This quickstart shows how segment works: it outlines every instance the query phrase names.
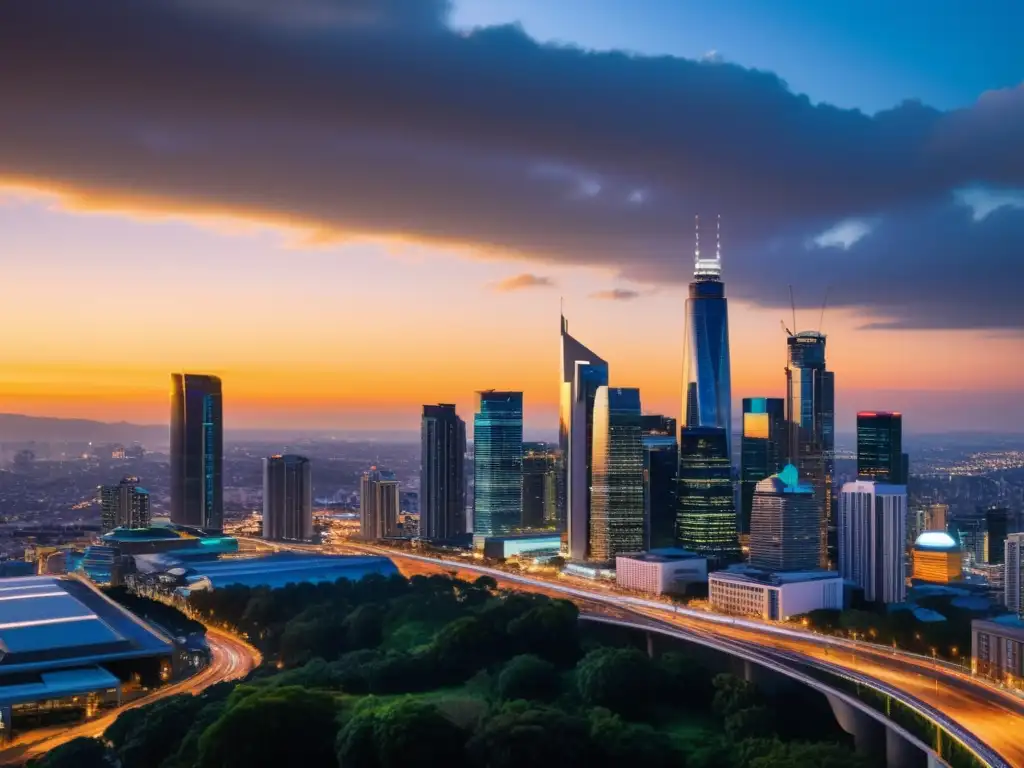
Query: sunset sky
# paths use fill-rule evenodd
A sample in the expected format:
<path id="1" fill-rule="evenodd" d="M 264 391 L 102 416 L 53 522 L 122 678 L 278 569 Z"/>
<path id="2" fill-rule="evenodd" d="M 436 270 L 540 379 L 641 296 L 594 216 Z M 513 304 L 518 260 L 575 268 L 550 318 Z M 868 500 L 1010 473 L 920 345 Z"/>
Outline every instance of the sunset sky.
<path id="1" fill-rule="evenodd" d="M 619 0 L 345 0 L 157 0 L 129 7 L 118 0 L 7 0 L 0 8 L 0 332 L 0 412 L 165 423 L 171 370 L 214 373 L 223 377 L 227 428 L 408 429 L 417 427 L 420 403 L 457 402 L 468 421 L 477 388 L 523 389 L 529 428 L 555 429 L 560 296 L 573 334 L 609 361 L 612 385 L 640 387 L 645 411 L 678 415 L 685 285 L 692 268 L 694 214 L 723 217 L 723 264 L 730 314 L 734 398 L 782 395 L 789 284 L 795 289 L 799 329 L 818 329 L 823 297 L 830 366 L 836 373 L 838 429 L 848 431 L 858 409 L 902 409 L 908 433 L 969 429 L 1024 431 L 1024 46 L 1024 5 L 994 0 L 983 15 L 965 1 L 861 2 Z"/>

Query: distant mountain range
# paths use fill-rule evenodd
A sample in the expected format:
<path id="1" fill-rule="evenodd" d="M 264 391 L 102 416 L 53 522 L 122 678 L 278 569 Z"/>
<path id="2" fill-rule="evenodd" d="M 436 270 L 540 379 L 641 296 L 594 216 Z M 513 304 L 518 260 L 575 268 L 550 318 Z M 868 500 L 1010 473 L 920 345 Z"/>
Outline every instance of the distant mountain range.
<path id="1" fill-rule="evenodd" d="M 0 443 L 48 442 L 85 442 L 130 444 L 136 441 L 145 445 L 165 445 L 168 441 L 168 425 L 138 425 L 124 422 L 108 423 L 83 419 L 69 419 L 45 417 L 35 417 L 17 414 L 0 414 Z"/>

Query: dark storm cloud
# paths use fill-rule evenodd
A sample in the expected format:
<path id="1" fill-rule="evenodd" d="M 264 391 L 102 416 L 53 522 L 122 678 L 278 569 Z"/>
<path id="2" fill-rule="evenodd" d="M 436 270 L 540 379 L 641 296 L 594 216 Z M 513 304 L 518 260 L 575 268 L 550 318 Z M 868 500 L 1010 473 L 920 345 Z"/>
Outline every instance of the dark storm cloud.
<path id="1" fill-rule="evenodd" d="M 89 0 L 5 0 L 0 6 L 0 176 L 173 207 L 240 212 L 301 222 L 324 231 L 388 234 L 459 243 L 556 262 L 616 266 L 624 276 L 651 282 L 683 281 L 690 270 L 693 212 L 723 213 L 726 275 L 731 295 L 762 303 L 784 303 L 787 282 L 813 294 L 822 282 L 838 284 L 833 303 L 865 307 L 892 324 L 949 327 L 1024 327 L 1019 301 L 998 291 L 977 308 L 951 296 L 982 296 L 986 275 L 999 274 L 1005 284 L 1024 284 L 1024 211 L 1006 209 L 977 222 L 949 199 L 962 186 L 1024 187 L 1024 88 L 985 95 L 973 108 L 945 114 L 912 101 L 873 116 L 809 102 L 773 75 L 718 62 L 635 56 L 539 45 L 511 26 L 459 34 L 443 25 L 447 3 L 427 0 L 205 0 Z M 806 246 L 818 234 L 850 216 L 871 219 L 875 229 L 847 250 Z"/>

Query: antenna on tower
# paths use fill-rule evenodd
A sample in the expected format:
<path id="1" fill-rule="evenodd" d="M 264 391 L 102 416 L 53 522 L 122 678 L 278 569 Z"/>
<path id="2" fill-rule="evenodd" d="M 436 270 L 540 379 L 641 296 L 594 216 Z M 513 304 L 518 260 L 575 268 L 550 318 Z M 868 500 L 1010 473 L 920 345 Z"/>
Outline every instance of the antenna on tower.
<path id="1" fill-rule="evenodd" d="M 820 334 L 823 324 L 823 320 L 827 304 L 830 290 L 830 286 L 826 286 L 825 296 L 822 304 L 820 316 L 818 330 Z"/>
<path id="2" fill-rule="evenodd" d="M 797 326 L 796 320 L 795 301 L 794 297 L 793 288 L 790 283 L 789 289 L 791 304 L 793 324 L 793 332 L 795 335 Z"/>
<path id="3" fill-rule="evenodd" d="M 720 260 L 721 256 L 720 249 L 720 233 L 721 215 L 718 213 L 716 221 L 716 250 L 715 254 L 716 260 Z"/>
<path id="4" fill-rule="evenodd" d="M 699 230 L 699 214 L 695 216 L 695 250 L 694 255 L 695 263 L 699 261 L 700 257 Z"/>

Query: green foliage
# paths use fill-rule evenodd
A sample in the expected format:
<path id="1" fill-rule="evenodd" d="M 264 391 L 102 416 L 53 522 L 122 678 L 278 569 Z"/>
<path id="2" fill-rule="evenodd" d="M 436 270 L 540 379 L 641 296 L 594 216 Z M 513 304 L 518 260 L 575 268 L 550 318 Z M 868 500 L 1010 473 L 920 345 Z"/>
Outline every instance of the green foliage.
<path id="1" fill-rule="evenodd" d="M 389 705 L 358 710 L 337 734 L 336 753 L 338 764 L 344 768 L 432 768 L 436 766 L 459 768 L 466 763 L 464 748 L 467 733 L 450 721 L 434 706 L 410 699 L 405 699 Z"/>
<path id="2" fill-rule="evenodd" d="M 825 743 L 789 743 L 775 742 L 771 750 L 765 754 L 755 757 L 748 762 L 747 768 L 870 768 L 875 764 L 870 760 L 841 745 Z"/>
<path id="3" fill-rule="evenodd" d="M 497 680 L 497 692 L 500 699 L 505 700 L 522 699 L 526 700 L 549 701 L 558 695 L 560 684 L 559 673 L 555 666 L 549 662 L 534 655 L 524 654 L 515 657 L 506 663 Z"/>
<path id="4" fill-rule="evenodd" d="M 104 732 L 104 738 L 111 742 L 124 768 L 152 768 L 161 764 L 168 755 L 168 745 L 180 743 L 188 733 L 196 717 L 209 701 L 200 696 L 179 695 L 157 701 L 149 705 L 125 712 Z"/>
<path id="5" fill-rule="evenodd" d="M 597 762 L 599 753 L 590 735 L 589 723 L 581 717 L 550 707 L 535 707 L 518 700 L 505 705 L 483 724 L 468 742 L 467 749 L 474 766 L 481 768 L 521 768 L 532 765 L 569 765 L 590 766 Z"/>
<path id="6" fill-rule="evenodd" d="M 669 768 L 682 764 L 684 756 L 673 744 L 669 736 L 649 725 L 625 722 L 618 716 L 605 709 L 594 709 L 590 715 L 591 737 L 600 756 L 599 764 L 612 768 L 631 764 L 640 765 L 646 768 Z"/>
<path id="7" fill-rule="evenodd" d="M 39 759 L 29 762 L 29 768 L 117 768 L 117 759 L 115 753 L 101 741 L 97 739 L 80 737 L 72 740 L 52 750 Z"/>
<path id="8" fill-rule="evenodd" d="M 329 695 L 297 687 L 263 689 L 244 698 L 242 702 L 226 709 L 220 717 L 201 734 L 198 743 L 198 768 L 251 768 L 256 765 L 300 765 L 310 768 L 334 766 L 334 745 L 337 731 L 335 702 Z"/>
<path id="9" fill-rule="evenodd" d="M 135 614 L 162 627 L 176 635 L 205 634 L 205 626 L 201 623 L 190 618 L 177 608 L 168 604 L 131 593 L 125 586 L 105 587 L 104 592 L 111 598 Z"/>
<path id="10" fill-rule="evenodd" d="M 605 707 L 622 715 L 637 716 L 647 710 L 653 697 L 655 682 L 651 663 L 647 657 L 636 649 L 603 648 L 591 652 L 578 663 L 576 675 L 578 692 L 585 703 L 592 706 Z"/>
<path id="11" fill-rule="evenodd" d="M 566 601 L 549 601 L 532 608 L 508 623 L 507 628 L 508 636 L 514 650 L 520 653 L 530 653 L 560 664 L 571 664 L 578 656 L 579 651 L 578 632 L 578 610 L 575 605 Z"/>
<path id="12" fill-rule="evenodd" d="M 725 732 L 731 739 L 738 741 L 748 738 L 762 738 L 770 736 L 774 732 L 775 722 L 773 714 L 765 706 L 752 706 L 734 712 L 726 717 L 724 723 Z"/>
<path id="13" fill-rule="evenodd" d="M 713 712 L 723 718 L 727 718 L 743 710 L 758 705 L 761 701 L 757 687 L 753 684 L 730 674 L 719 674 L 714 677 L 713 684 L 715 691 L 712 703 Z"/>
<path id="14" fill-rule="evenodd" d="M 671 706 L 701 712 L 707 711 L 714 693 L 711 674 L 706 665 L 684 653 L 671 652 L 661 655 L 655 662 L 655 674 L 658 686 L 658 699 Z"/>

